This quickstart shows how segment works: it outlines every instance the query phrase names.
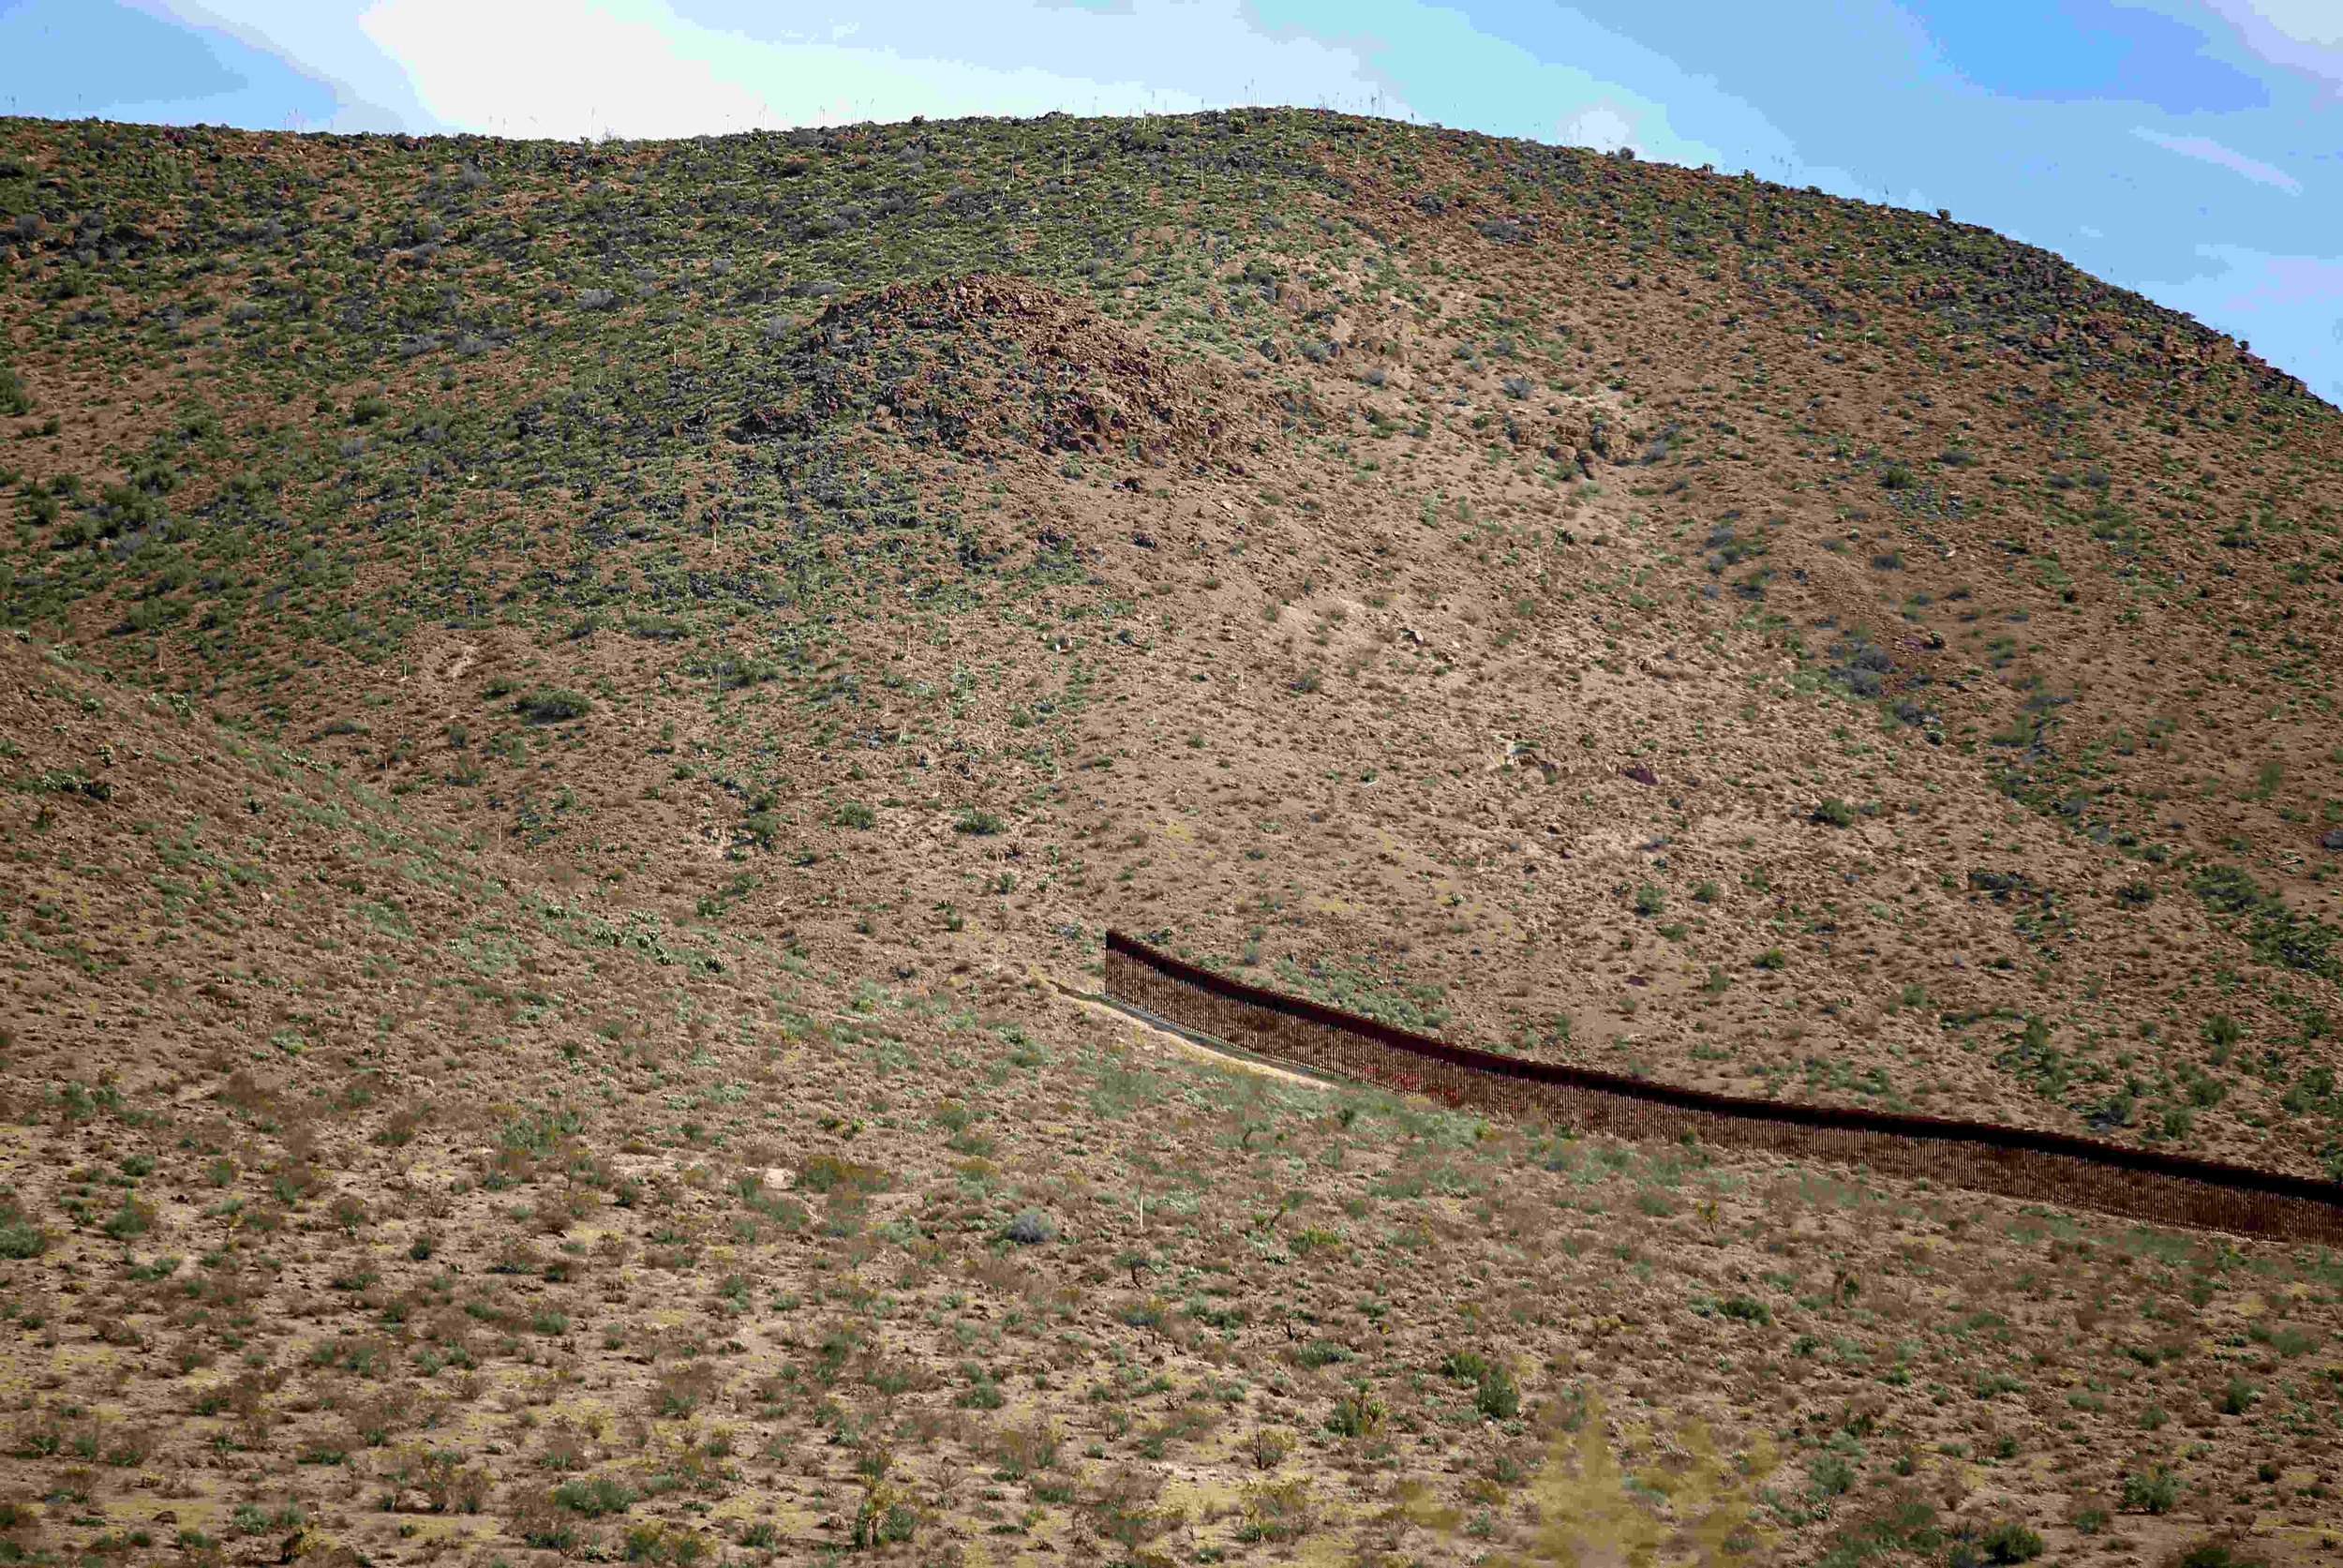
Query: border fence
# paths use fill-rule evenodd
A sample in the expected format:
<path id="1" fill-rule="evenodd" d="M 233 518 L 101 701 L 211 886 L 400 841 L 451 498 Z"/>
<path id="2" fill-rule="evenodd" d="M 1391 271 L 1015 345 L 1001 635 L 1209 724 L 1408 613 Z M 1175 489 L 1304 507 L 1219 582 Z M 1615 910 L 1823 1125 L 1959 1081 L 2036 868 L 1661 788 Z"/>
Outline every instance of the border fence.
<path id="1" fill-rule="evenodd" d="M 1105 935 L 1106 995 L 1261 1055 L 1447 1103 L 1516 1116 L 1539 1116 L 1573 1129 L 1637 1139 L 1694 1137 L 1711 1146 L 1768 1150 L 1790 1157 L 1858 1164 L 1893 1175 L 2138 1219 L 2296 1241 L 2343 1245 L 2343 1184 L 2040 1130 L 1916 1115 L 1733 1097 L 1560 1064 L 1527 1060 L 1442 1041 L 1318 1003 L 1256 987 L 1161 952 L 1119 932 Z"/>

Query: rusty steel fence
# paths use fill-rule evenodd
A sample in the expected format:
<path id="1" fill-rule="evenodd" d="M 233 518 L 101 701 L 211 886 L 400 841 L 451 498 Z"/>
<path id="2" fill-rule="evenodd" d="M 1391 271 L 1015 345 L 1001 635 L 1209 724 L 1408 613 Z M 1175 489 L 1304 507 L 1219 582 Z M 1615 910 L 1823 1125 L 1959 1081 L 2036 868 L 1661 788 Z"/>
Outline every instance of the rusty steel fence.
<path id="1" fill-rule="evenodd" d="M 1105 994 L 1255 1053 L 1400 1092 L 1425 1094 L 1447 1103 L 1627 1138 L 1679 1139 L 1688 1132 L 1710 1146 L 1769 1150 L 1790 1157 L 1858 1164 L 1885 1173 L 2146 1221 L 2301 1241 L 2343 1245 L 2343 1184 L 2116 1144 L 2052 1131 L 1727 1096 L 1560 1064 L 1525 1060 L 1443 1041 L 1222 976 L 1111 931 L 1105 937 Z"/>

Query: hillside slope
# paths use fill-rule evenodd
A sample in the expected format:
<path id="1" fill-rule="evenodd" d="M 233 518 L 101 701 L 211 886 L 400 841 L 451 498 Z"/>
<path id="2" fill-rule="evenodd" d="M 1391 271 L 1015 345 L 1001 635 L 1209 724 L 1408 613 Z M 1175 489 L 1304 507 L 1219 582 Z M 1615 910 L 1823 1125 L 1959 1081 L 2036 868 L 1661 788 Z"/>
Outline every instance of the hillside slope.
<path id="1" fill-rule="evenodd" d="M 1935 1467 L 2045 1526 L 2169 1462 L 2217 1523 L 2240 1456 L 2332 1411 L 2302 1367 L 2335 1301 L 2324 1260 L 2253 1255 L 2298 1351 L 2215 1352 L 2213 1284 L 2185 1309 L 2088 1260 L 2233 1254 L 1883 1187 L 1800 1245 L 1733 1199 L 1816 1177 L 1588 1153 L 1380 1101 L 1370 1111 L 1189 1071 L 1168 1041 L 1136 1101 L 1121 1026 L 1069 1003 L 1112 926 L 1268 983 L 1476 1043 L 1730 1090 L 2057 1127 L 2316 1174 L 2343 1168 L 2335 907 L 2343 787 L 2334 694 L 2343 546 L 2337 414 L 2234 342 L 1974 226 L 1724 175 L 1321 113 L 1255 111 L 1144 122 L 979 121 L 590 146 L 0 121 L 10 535 L 0 590 L 12 661 L 9 1070 L 23 1150 L 117 1130 L 133 1095 L 231 1095 L 245 1171 L 321 1165 L 285 1097 L 352 1132 L 429 1099 L 443 1172 L 585 1138 L 578 1158 L 703 1172 L 670 1197 L 748 1213 L 742 1277 L 827 1311 L 821 1247 L 775 1254 L 761 1176 L 822 1150 L 926 1207 L 842 1222 L 837 1247 L 913 1273 L 1037 1256 L 991 1237 L 1025 1205 L 1057 1212 L 1074 1245 L 1018 1277 L 1040 1321 L 1107 1324 L 1096 1353 L 1167 1333 L 1203 1389 L 1241 1334 L 1207 1287 L 1223 1247 L 1349 1296 L 1359 1266 L 1525 1269 L 1568 1239 L 1541 1195 L 1653 1169 L 1627 1213 L 1590 1187 L 1588 1231 L 1660 1271 L 1620 1288 L 1712 1335 L 1699 1306 L 1778 1273 L 1771 1333 L 1803 1311 L 1858 1322 L 1819 1384 L 1912 1442 L 1945 1423 L 1951 1378 L 1976 1329 L 1916 1337 L 1954 1279 L 2086 1301 L 2089 1325 L 1979 1306 L 2014 1351 L 2079 1360 L 2016 1426 L 2039 1469 L 1981 1477 L 1963 1453 Z M 1312 1399 L 1341 1391 L 1335 1343 L 1438 1455 L 1440 1364 L 1501 1310 L 1536 1349 L 1517 1370 L 1548 1417 L 1591 1396 L 1604 1357 L 1530 1302 L 1451 1298 L 1427 1279 L 1411 1301 L 1284 1343 Z M 1315 1412 L 1292 1422 L 1356 1543 L 1449 1509 L 1441 1550 L 1561 1550 L 1509 1494 L 1601 1464 L 1557 1418 L 1483 1435 L 1518 1449 L 1477 1536 L 1465 1500 L 1423 1503 L 1397 1437 L 1330 1442 Z M 1855 1527 L 1828 1486 L 1732 1513 L 1722 1473 L 1662 1524 L 1798 1557 Z M 2261 1381 L 2201 1454 L 2125 1426 L 2156 1387 L 2233 1358 Z M 46 1218 L 144 1123 L 21 1186 L 27 1225 L 97 1267 L 105 1228 Z M 1784 1441 L 1730 1386 L 1813 1365 L 1750 1330 L 1700 1413 Z M 1081 1216 L 1138 1172 L 1181 1194 L 1175 1239 Z M 2102 1388 L 2075 1334 L 2123 1360 L 2125 1322 L 2209 1356 Z M 2278 1551 L 2313 1552 L 2321 1472 L 2292 1474 L 2259 1517 Z M 410 1313 L 449 1287 L 387 1258 L 342 1307 Z M 1903 1292 L 1857 1306 L 1777 1261 L 1803 1244 Z M 955 1402 L 882 1377 L 840 1442 Z M 1058 1121 L 1012 1127 L 1023 1074 L 1061 1074 Z M 2011 1231 L 2041 1239 L 2077 1274 L 2008 1273 Z M 1186 1095 L 1180 1153 L 1131 1106 Z M 551 1087 L 634 1112 L 564 1122 Z M 326 1232 L 328 1183 L 276 1194 Z M 1115 1429 L 1080 1479 L 1107 1486 L 1127 1446 Z M 1076 1422 L 1046 1376 L 1017 1411 Z M 921 1467 L 928 1516 L 971 1521 Z M 1314 1151 L 1300 1166 L 1254 1141 L 1277 1127 Z"/>

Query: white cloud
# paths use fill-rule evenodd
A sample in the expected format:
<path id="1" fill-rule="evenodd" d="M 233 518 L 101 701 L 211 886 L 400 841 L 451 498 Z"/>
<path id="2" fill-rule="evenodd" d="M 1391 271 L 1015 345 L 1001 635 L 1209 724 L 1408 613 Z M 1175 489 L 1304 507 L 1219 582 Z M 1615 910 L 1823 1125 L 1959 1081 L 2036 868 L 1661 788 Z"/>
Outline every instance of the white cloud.
<path id="1" fill-rule="evenodd" d="M 858 119 L 1174 112 L 1242 103 L 1315 105 L 1427 123 L 1469 124 L 1495 135 L 1554 136 L 1691 166 L 1725 159 L 1720 147 L 1676 127 L 1686 114 L 1729 127 L 1736 147 L 1778 146 L 1780 137 L 1754 108 L 1651 57 L 1665 100 L 1476 29 L 1461 10 L 1421 4 L 1357 13 L 1336 33 L 1266 24 L 1249 0 L 1131 0 L 1097 9 L 1030 0 L 970 7 L 962 0 L 903 0 L 890 7 L 735 5 L 722 22 L 680 14 L 685 0 L 129 0 L 191 21 L 225 25 L 246 39 L 419 130 L 462 128 L 511 135 L 665 137 Z M 1441 69 L 1410 74 L 1415 98 L 1395 95 L 1390 73 L 1415 60 L 1439 60 Z"/>
<path id="2" fill-rule="evenodd" d="M 1079 114 L 1180 112 L 1240 101 L 1337 103 L 1408 117 L 1411 106 L 1393 97 L 1357 50 L 1304 35 L 1272 37 L 1258 29 L 1240 0 L 1135 0 L 1116 13 L 1046 9 L 1029 0 L 979 19 L 952 7 L 915 7 L 846 21 L 801 14 L 759 37 L 708 26 L 679 15 L 666 0 L 373 0 L 357 21 L 366 39 L 405 67 L 415 95 L 434 115 L 457 126 L 547 135 L 679 136 L 843 119 L 948 118 L 969 114 L 1032 116 L 1056 109 Z M 211 0 L 257 11 L 285 0 Z"/>
<path id="3" fill-rule="evenodd" d="M 2105 237 L 2104 232 L 2090 225 L 2079 225 L 2079 231 L 2084 236 L 2094 239 L 2100 239 Z"/>
<path id="4" fill-rule="evenodd" d="M 2279 188 L 2293 196 L 2302 193 L 2299 180 L 2274 166 L 2243 155 L 2208 138 L 2198 136 L 2171 136 L 2138 126 L 2132 134 L 2174 154 L 2210 163 L 2254 182 Z"/>
<path id="5" fill-rule="evenodd" d="M 2243 11 L 2291 40 L 2321 47 L 2343 47 L 2343 10 L 2331 0 L 2228 0 L 2223 9 L 2232 14 Z"/>
<path id="6" fill-rule="evenodd" d="M 725 52 L 715 35 L 681 24 L 664 5 L 611 3 L 561 6 L 532 0 L 482 6 L 458 0 L 378 0 L 358 20 L 366 37 L 406 67 L 417 96 L 437 117 L 467 127 L 502 125 L 542 136 L 610 133 L 662 137 L 754 125 L 763 98 L 740 80 L 749 51 Z M 766 45 L 751 47 L 759 54 L 778 52 Z M 820 49 L 787 52 L 818 55 Z"/>
<path id="7" fill-rule="evenodd" d="M 418 103 L 400 64 L 369 45 L 356 24 L 367 0 L 127 0 L 143 10 L 184 25 L 219 30 L 249 47 L 278 58 L 295 70 L 325 84 L 335 95 L 340 109 L 330 123 L 303 128 L 349 131 L 404 127 L 417 132 L 438 129 Z"/>
<path id="8" fill-rule="evenodd" d="M 2209 0 L 2210 7 L 2234 27 L 2241 41 L 2251 53 L 2265 61 L 2300 69 L 2343 91 L 2343 7 L 2331 0 Z"/>
<path id="9" fill-rule="evenodd" d="M 1585 109 L 1562 125 L 1560 138 L 1562 145 L 1589 147 L 1607 153 L 1630 144 L 1634 125 L 1619 111 L 1604 104 Z"/>

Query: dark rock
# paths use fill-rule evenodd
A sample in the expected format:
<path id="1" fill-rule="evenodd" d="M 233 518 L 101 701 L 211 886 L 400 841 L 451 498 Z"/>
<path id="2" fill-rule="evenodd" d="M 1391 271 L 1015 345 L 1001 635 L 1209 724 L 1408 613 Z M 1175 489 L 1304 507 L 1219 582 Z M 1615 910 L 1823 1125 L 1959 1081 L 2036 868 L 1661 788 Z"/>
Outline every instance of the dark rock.
<path id="1" fill-rule="evenodd" d="M 2331 851 L 2343 852 L 2343 828 L 2328 830 L 2321 841 L 2322 847 Z"/>
<path id="2" fill-rule="evenodd" d="M 1656 785 L 1657 782 L 1656 776 L 1649 767 L 1641 763 L 1635 763 L 1622 769 L 1622 776 L 1634 782 L 1648 785 Z"/>

